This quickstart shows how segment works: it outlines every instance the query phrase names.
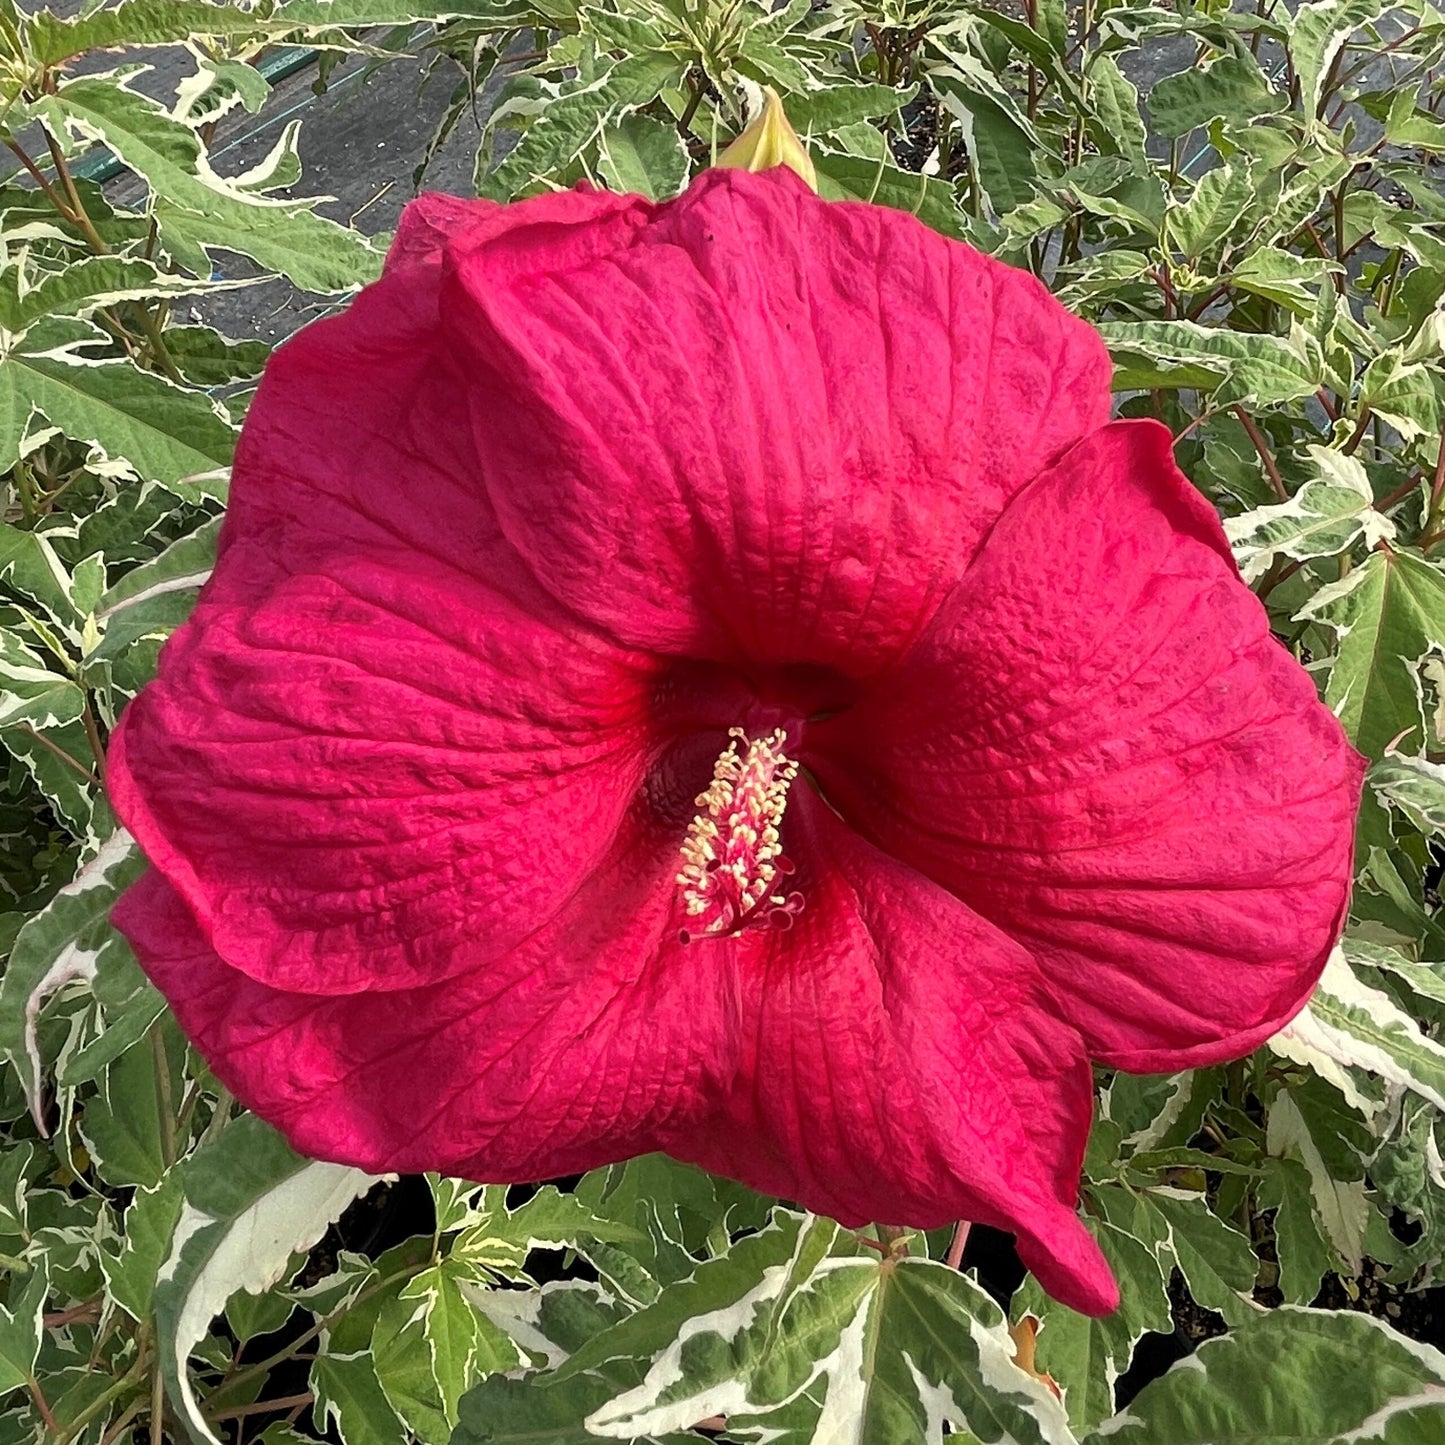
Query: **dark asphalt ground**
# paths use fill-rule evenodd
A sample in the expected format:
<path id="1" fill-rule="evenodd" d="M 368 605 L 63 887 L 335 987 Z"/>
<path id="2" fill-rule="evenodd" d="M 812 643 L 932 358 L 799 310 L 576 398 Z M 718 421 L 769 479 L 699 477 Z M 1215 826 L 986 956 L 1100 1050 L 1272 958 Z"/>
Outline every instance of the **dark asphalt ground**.
<path id="1" fill-rule="evenodd" d="M 351 57 L 330 73 L 324 94 L 313 94 L 319 71 L 310 65 L 279 83 L 259 115 L 231 116 L 218 133 L 211 155 L 214 168 L 223 175 L 242 173 L 266 156 L 287 120 L 302 118 L 299 143 L 304 175 L 296 188 L 278 195 L 326 196 L 317 212 L 372 234 L 393 231 L 404 204 L 416 194 L 412 175 L 423 158 L 461 72 L 445 63 L 428 78 L 429 56 L 409 55 L 377 65 L 361 57 Z M 306 295 L 278 279 L 208 298 L 197 310 L 198 316 L 233 338 L 259 337 L 273 344 L 341 301 Z M 473 195 L 472 168 L 481 130 L 469 110 L 428 166 L 424 187 Z M 227 277 L 250 274 L 247 262 L 223 255 L 217 268 Z M 114 183 L 118 200 L 127 198 L 135 183 L 122 179 Z"/>

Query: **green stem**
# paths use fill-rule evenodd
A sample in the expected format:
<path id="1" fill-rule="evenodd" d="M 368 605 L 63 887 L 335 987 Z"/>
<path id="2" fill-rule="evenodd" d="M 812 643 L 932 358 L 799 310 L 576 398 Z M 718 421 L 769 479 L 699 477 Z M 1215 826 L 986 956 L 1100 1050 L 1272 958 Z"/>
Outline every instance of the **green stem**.
<path id="1" fill-rule="evenodd" d="M 316 1322 L 282 1350 L 223 1381 L 212 1394 L 212 1402 L 246 1382 L 266 1373 L 295 1356 L 299 1351 L 345 1315 L 397 1281 L 409 1278 L 429 1266 L 422 1264 L 408 1267 L 393 1273 L 357 1295 L 355 1299 Z"/>
<path id="2" fill-rule="evenodd" d="M 163 1161 L 167 1169 L 176 1161 L 176 1140 L 174 1130 L 172 1091 L 169 1064 L 162 1032 L 162 1021 L 158 1019 L 149 1031 L 160 1118 L 162 1122 L 160 1142 Z"/>
<path id="3" fill-rule="evenodd" d="M 141 1400 L 131 1402 L 114 1423 L 109 1426 L 101 1439 L 100 1445 L 115 1445 L 126 1433 L 131 1423 L 143 1408 Z"/>
<path id="4" fill-rule="evenodd" d="M 114 1400 L 133 1387 L 143 1370 L 144 1362 L 139 1356 L 136 1362 L 123 1376 L 118 1378 L 77 1415 L 64 1431 L 56 1434 L 47 1445 L 68 1445 L 84 1432 L 90 1421 L 110 1407 Z"/>
<path id="5" fill-rule="evenodd" d="M 164 1445 L 164 1378 L 159 1357 L 157 1357 L 152 1373 L 150 1405 L 149 1435 L 150 1445 Z"/>
<path id="6" fill-rule="evenodd" d="M 234 1097 L 223 1085 L 219 1092 L 213 1113 L 203 1133 L 198 1147 L 203 1147 L 219 1134 L 229 1122 L 230 1110 Z"/>

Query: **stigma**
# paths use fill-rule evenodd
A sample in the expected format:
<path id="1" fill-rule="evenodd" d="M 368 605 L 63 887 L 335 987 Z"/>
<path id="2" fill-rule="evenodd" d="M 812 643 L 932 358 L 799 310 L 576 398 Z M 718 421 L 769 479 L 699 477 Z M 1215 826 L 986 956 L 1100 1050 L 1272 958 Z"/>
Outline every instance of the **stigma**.
<path id="1" fill-rule="evenodd" d="M 787 735 L 779 728 L 764 738 L 749 740 L 741 727 L 729 729 L 730 744 L 716 760 L 710 785 L 696 800 L 698 809 L 681 850 L 682 865 L 677 875 L 688 925 L 678 935 L 684 944 L 698 938 L 733 936 L 756 924 L 788 927 L 803 904 L 802 894 L 778 892 L 779 879 L 792 874 L 794 866 L 782 855 L 779 827 L 798 766 L 783 750 Z"/>

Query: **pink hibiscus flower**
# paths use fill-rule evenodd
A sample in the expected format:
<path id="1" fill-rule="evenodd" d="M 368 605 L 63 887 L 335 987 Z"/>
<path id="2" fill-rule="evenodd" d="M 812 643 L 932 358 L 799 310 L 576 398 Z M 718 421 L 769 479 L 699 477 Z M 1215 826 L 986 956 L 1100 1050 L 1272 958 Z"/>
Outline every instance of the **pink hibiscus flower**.
<path id="1" fill-rule="evenodd" d="M 116 808 L 155 865 L 116 918 L 219 1078 L 305 1152 L 378 1171 L 435 1169 L 484 1181 L 532 1181 L 659 1149 L 842 1220 L 933 1227 L 962 1217 L 1015 1231 L 1023 1259 L 1057 1298 L 1091 1313 L 1114 1307 L 1114 1280 L 1074 1206 L 1092 1099 L 1090 1061 L 1154 1072 L 1243 1054 L 1302 1006 L 1342 925 L 1361 763 L 1237 575 L 1214 513 L 1173 466 L 1168 431 L 1150 422 L 1109 423 L 1109 363 L 1100 341 L 1030 279 L 887 209 L 820 201 L 790 172 L 711 171 L 671 204 L 581 189 L 508 207 L 428 196 L 408 209 L 382 281 L 277 352 L 246 424 L 215 576 L 115 734 L 109 773 Z"/>

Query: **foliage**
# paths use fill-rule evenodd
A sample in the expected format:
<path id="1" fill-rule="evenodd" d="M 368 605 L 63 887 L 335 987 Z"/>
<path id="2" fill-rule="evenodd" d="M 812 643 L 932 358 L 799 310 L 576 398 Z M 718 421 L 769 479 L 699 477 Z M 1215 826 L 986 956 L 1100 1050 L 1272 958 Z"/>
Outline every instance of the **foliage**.
<path id="1" fill-rule="evenodd" d="M 1437 1438 L 1445 1424 L 1445 1356 L 1411 1335 L 1424 1293 L 1445 1283 L 1445 933 L 1438 890 L 1445 833 L 1445 206 L 1441 12 L 1425 1 L 1317 0 L 1300 6 L 1027 0 L 1022 13 L 963 0 L 459 0 L 445 5 L 382 0 L 120 0 L 65 19 L 0 0 L 0 123 L 16 172 L 0 186 L 0 743 L 5 751 L 0 1004 L 0 1442 L 340 1438 L 352 1445 L 408 1441 L 760 1440 L 1154 1442 Z M 221 251 L 307 290 L 344 294 L 377 272 L 382 247 L 281 193 L 301 174 L 294 125 L 256 171 L 222 177 L 209 162 L 217 128 L 267 100 L 256 58 L 283 39 L 384 57 L 419 23 L 433 64 L 457 79 L 434 149 L 473 104 L 486 112 L 476 188 L 502 200 L 580 180 L 669 197 L 736 133 L 763 85 L 775 87 L 814 155 L 823 194 L 895 205 L 1037 274 L 1108 337 L 1122 412 L 1159 417 L 1176 431 L 1180 463 L 1222 512 L 1243 573 L 1373 766 L 1359 828 L 1359 878 L 1350 930 L 1307 1012 L 1250 1060 L 1165 1078 L 1102 1075 L 1082 1205 L 1124 1292 L 1119 1313 L 1095 1322 L 1052 1303 L 1030 1278 L 1011 1292 L 955 1269 L 947 1237 L 872 1239 L 654 1157 L 536 1191 L 390 1180 L 300 1159 L 233 1101 L 184 1042 L 106 915 L 141 863 L 104 803 L 105 738 L 208 575 L 234 437 L 266 348 L 174 320 L 175 302 L 203 303 Z M 186 45 L 194 70 L 168 106 L 153 99 L 131 58 L 161 45 Z M 1170 1335 L 1173 1354 L 1223 1331 L 1166 1374 L 1148 1337 Z M 123 169 L 119 188 L 85 178 L 97 144 Z"/>

